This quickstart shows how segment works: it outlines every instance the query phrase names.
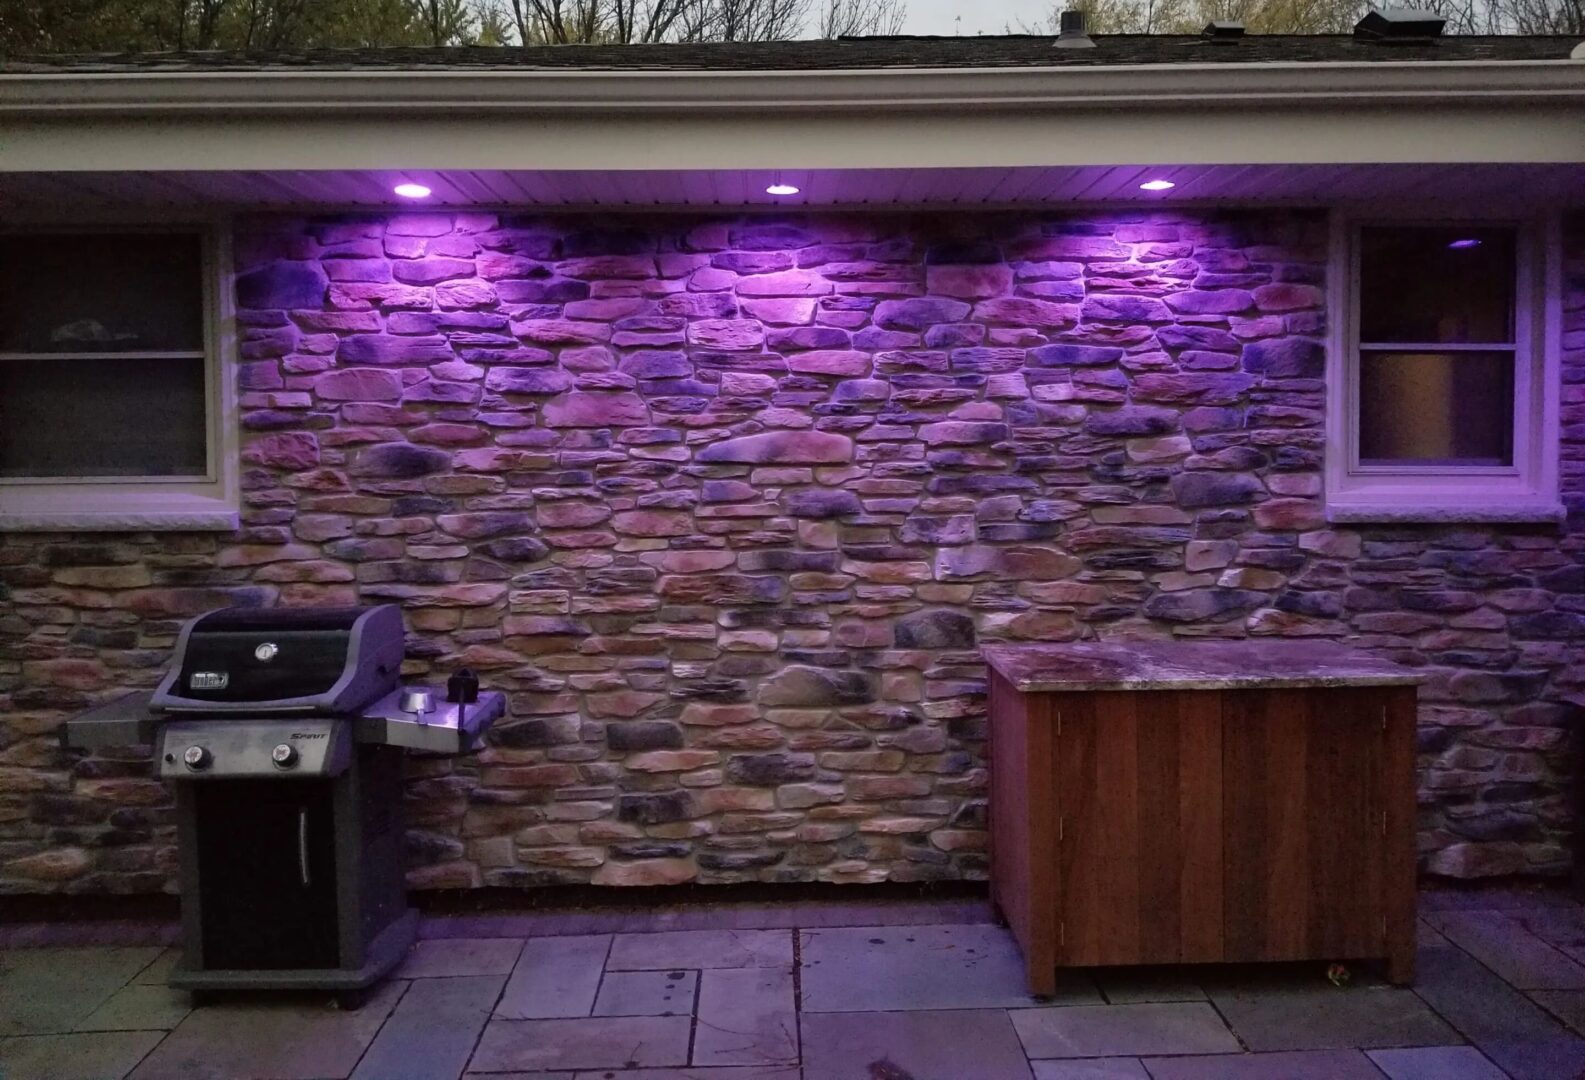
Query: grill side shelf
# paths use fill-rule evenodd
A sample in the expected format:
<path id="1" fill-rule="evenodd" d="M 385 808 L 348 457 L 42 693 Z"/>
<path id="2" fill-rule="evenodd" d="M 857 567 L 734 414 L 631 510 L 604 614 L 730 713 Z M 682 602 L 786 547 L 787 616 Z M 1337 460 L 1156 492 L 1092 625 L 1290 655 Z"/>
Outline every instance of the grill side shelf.
<path id="1" fill-rule="evenodd" d="M 463 705 L 446 701 L 444 688 L 432 687 L 433 711 L 420 715 L 403 711 L 400 707 L 400 689 L 380 699 L 364 710 L 357 724 L 356 738 L 359 742 L 393 746 L 418 751 L 446 754 L 464 753 L 475 748 L 490 725 L 505 713 L 505 695 L 499 691 L 482 691 L 476 702 Z"/>
<path id="2" fill-rule="evenodd" d="M 129 693 L 68 719 L 58 729 L 62 747 L 89 750 L 112 747 L 152 745 L 162 719 L 150 712 L 152 691 L 144 690 Z"/>

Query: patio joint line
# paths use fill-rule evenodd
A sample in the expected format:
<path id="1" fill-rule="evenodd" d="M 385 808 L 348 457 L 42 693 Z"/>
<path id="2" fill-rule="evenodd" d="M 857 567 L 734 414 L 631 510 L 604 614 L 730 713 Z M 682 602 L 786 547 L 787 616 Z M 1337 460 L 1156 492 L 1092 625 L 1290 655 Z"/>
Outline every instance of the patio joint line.
<path id="1" fill-rule="evenodd" d="M 348 1077 L 353 1076 L 385 1028 L 391 1021 L 402 1001 L 412 989 L 415 979 L 408 979 L 404 987 L 367 1043 L 359 1054 L 351 1069 L 343 1076 Z M 359 1009 L 367 1007 L 368 1002 L 366 998 L 359 1005 Z"/>

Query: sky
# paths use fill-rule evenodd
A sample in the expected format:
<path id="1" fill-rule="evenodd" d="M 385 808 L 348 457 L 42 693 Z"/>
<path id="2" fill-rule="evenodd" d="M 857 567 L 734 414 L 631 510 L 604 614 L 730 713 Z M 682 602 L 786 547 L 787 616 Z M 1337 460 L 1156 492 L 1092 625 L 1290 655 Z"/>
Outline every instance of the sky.
<path id="1" fill-rule="evenodd" d="M 907 17 L 903 29 L 904 33 L 923 35 L 965 35 L 1003 33 L 1010 29 L 1017 33 L 1020 19 L 1034 27 L 1042 26 L 1053 7 L 1053 0 L 998 0 L 992 3 L 981 0 L 907 0 Z"/>

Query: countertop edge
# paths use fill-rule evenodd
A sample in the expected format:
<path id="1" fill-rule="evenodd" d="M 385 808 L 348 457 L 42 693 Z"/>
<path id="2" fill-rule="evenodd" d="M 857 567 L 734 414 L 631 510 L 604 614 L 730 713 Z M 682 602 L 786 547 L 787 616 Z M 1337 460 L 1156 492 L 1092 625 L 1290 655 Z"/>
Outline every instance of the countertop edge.
<path id="1" fill-rule="evenodd" d="M 1352 687 L 1417 686 L 1426 682 L 1428 677 L 1418 674 L 1397 675 L 1392 674 L 1327 677 L 1298 677 L 1288 678 L 1261 676 L 1216 678 L 1148 678 L 1100 681 L 1044 681 L 1036 679 L 1014 680 L 999 672 L 1016 691 L 1023 693 L 1064 693 L 1110 691 L 1189 690 L 1248 690 L 1325 688 L 1344 689 Z"/>

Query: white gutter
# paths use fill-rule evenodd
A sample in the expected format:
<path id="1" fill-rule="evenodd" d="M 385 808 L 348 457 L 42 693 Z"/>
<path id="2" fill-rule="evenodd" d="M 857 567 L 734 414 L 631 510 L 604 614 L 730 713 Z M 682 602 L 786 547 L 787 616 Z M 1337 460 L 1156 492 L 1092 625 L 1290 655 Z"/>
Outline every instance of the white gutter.
<path id="1" fill-rule="evenodd" d="M 658 113 L 825 112 L 967 109 L 1012 110 L 1138 106 L 1179 109 L 1309 105 L 1585 104 L 1585 64 L 1577 60 L 1543 60 L 1139 65 L 796 71 L 616 71 L 536 69 L 282 70 L 0 73 L 0 117 L 25 118 L 230 115 L 323 117 L 350 114 L 383 114 L 392 118 L 467 113 L 558 115 Z"/>

